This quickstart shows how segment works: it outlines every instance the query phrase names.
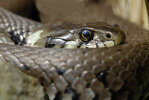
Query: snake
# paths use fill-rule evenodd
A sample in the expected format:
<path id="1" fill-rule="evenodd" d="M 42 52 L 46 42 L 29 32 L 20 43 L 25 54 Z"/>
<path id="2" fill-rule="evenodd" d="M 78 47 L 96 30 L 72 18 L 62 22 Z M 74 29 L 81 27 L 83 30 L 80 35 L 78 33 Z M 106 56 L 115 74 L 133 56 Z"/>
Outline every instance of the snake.
<path id="1" fill-rule="evenodd" d="M 149 96 L 149 53 L 149 32 L 130 23 L 124 23 L 128 21 L 121 21 L 120 26 L 116 25 L 111 25 L 101 22 L 92 23 L 84 24 L 71 24 L 67 23 L 63 24 L 45 25 L 20 16 L 13 13 L 2 8 L 0 8 L 0 60 L 3 62 L 8 62 L 14 65 L 22 71 L 28 75 L 38 78 L 44 88 L 45 95 L 44 98 L 46 100 L 148 100 Z M 1 67 L 5 66 L 4 64 L 0 64 Z"/>

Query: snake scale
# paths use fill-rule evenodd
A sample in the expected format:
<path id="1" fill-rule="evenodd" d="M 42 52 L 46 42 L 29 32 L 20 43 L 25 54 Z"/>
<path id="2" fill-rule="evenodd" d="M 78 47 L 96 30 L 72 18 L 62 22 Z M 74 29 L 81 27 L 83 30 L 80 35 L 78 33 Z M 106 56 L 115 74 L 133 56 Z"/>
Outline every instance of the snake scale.
<path id="1" fill-rule="evenodd" d="M 27 74 L 35 77 L 39 79 L 44 88 L 45 94 L 45 100 L 148 100 L 149 86 L 149 76 L 148 78 L 149 70 L 149 32 L 140 28 L 139 28 L 134 25 L 125 23 L 125 21 L 121 21 L 120 25 L 125 29 L 126 33 L 126 43 L 118 46 L 107 48 L 81 49 L 72 49 L 44 48 L 38 47 L 18 46 L 26 44 L 26 35 L 31 34 L 31 32 L 43 26 L 41 23 L 35 22 L 25 18 L 21 17 L 10 12 L 0 7 L 0 43 L 0 60 L 4 62 L 6 61 L 11 63 Z M 0 65 L 1 67 L 5 65 Z"/>

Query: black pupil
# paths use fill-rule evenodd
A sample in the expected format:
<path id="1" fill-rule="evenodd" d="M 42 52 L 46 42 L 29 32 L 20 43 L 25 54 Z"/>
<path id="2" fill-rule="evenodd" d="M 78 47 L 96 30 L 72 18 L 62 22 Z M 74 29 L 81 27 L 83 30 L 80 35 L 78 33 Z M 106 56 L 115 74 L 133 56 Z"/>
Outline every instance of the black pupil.
<path id="1" fill-rule="evenodd" d="M 111 38 L 111 34 L 109 33 L 107 33 L 106 36 L 107 38 Z"/>
<path id="2" fill-rule="evenodd" d="M 88 30 L 83 30 L 82 33 L 85 38 L 89 38 L 91 35 L 90 31 Z"/>

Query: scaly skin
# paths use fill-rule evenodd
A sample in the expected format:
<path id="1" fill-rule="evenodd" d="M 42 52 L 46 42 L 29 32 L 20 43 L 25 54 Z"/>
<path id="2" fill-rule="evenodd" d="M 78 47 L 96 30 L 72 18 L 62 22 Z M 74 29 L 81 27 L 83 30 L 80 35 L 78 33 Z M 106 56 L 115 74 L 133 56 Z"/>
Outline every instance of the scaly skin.
<path id="1" fill-rule="evenodd" d="M 129 28 L 128 29 L 129 33 L 126 34 L 126 44 L 119 46 L 109 48 L 95 49 L 55 49 L 39 48 L 20 46 L 11 45 L 2 43 L 0 46 L 0 57 L 4 62 L 7 61 L 15 65 L 22 70 L 22 71 L 39 79 L 45 89 L 45 99 L 47 100 L 51 99 L 58 100 L 64 99 L 69 100 L 118 100 L 147 100 L 148 87 L 149 81 L 149 32 L 141 29 L 131 24 L 122 20 L 118 23 L 125 29 Z M 18 17 L 8 12 L 3 9 L 0 9 L 1 31 L 3 33 L 10 33 L 14 38 L 13 40 L 15 44 L 24 45 L 25 35 L 23 39 L 21 37 L 19 40 L 16 34 L 17 30 L 21 30 L 25 21 L 27 25 L 23 28 L 27 33 L 32 31 L 33 29 L 29 27 L 30 25 L 34 27 L 41 26 L 41 23 L 32 22 L 26 19 Z M 4 20 L 8 19 L 13 21 L 6 21 L 9 25 L 7 26 Z M 20 26 L 14 30 L 12 27 L 17 27 L 15 26 Z M 21 35 L 22 34 L 26 34 L 22 30 Z M 7 30 L 7 28 L 11 28 L 12 30 Z M 17 25 L 17 22 L 21 24 Z"/>

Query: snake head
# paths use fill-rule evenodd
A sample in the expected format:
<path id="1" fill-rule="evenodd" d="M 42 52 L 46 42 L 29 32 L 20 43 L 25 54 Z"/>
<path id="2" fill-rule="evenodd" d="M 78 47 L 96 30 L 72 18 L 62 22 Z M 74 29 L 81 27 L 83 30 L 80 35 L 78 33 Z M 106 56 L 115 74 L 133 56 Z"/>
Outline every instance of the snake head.
<path id="1" fill-rule="evenodd" d="M 69 24 L 52 26 L 45 27 L 34 32 L 32 33 L 35 34 L 39 34 L 37 35 L 39 39 L 35 41 L 33 45 L 34 45 L 51 48 L 88 48 L 93 48 L 110 47 L 115 46 L 120 44 L 124 42 L 125 40 L 125 35 L 123 31 L 118 27 L 114 27 L 104 23 L 98 22 L 100 23 L 86 24 L 72 25 Z"/>

